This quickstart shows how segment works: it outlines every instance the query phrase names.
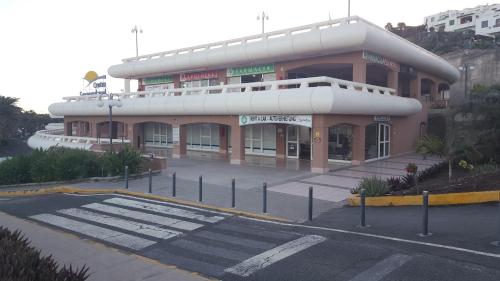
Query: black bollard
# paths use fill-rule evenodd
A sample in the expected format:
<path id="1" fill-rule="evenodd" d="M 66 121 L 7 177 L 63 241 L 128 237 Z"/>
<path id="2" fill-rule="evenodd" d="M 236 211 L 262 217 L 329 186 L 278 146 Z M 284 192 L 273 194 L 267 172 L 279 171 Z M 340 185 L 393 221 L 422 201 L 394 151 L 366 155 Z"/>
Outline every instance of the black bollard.
<path id="1" fill-rule="evenodd" d="M 423 237 L 431 235 L 431 233 L 429 233 L 428 211 L 429 198 L 429 194 L 428 191 L 423 191 L 422 196 L 422 222 L 422 233 L 419 235 Z"/>
<path id="2" fill-rule="evenodd" d="M 361 214 L 360 223 L 360 227 L 367 227 L 366 222 L 366 193 L 365 189 L 361 189 L 360 194 L 360 206 Z"/>
<path id="3" fill-rule="evenodd" d="M 125 184 L 125 189 L 128 189 L 129 187 L 128 171 L 128 166 L 125 166 L 124 176 Z"/>
<path id="4" fill-rule="evenodd" d="M 231 207 L 234 208 L 235 208 L 235 178 L 232 178 L 232 183 L 231 188 L 232 196 Z"/>
<path id="5" fill-rule="evenodd" d="M 149 176 L 149 193 L 152 193 L 152 170 L 150 169 L 148 170 Z"/>
<path id="6" fill-rule="evenodd" d="M 200 174 L 199 179 L 199 202 L 202 202 L 202 177 Z"/>
<path id="7" fill-rule="evenodd" d="M 174 171 L 172 178 L 172 196 L 175 197 L 176 197 L 176 174 Z"/>
<path id="8" fill-rule="evenodd" d="M 267 184 L 265 181 L 263 184 L 263 213 L 267 213 Z"/>
<path id="9" fill-rule="evenodd" d="M 313 186 L 309 187 L 309 192 L 308 209 L 308 217 L 309 221 L 311 221 L 313 217 Z"/>
<path id="10" fill-rule="evenodd" d="M 497 238 L 498 240 L 491 243 L 493 245 L 497 247 L 500 247 L 500 198 L 499 199 L 498 207 L 497 222 Z M 500 196 L 500 194 L 498 195 Z"/>

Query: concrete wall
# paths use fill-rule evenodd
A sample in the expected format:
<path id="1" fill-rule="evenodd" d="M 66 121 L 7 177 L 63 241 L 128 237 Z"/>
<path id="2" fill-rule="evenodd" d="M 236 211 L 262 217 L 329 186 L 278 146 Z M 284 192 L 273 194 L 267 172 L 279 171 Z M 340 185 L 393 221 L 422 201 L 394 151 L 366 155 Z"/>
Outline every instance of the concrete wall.
<path id="1" fill-rule="evenodd" d="M 443 55 L 442 57 L 455 66 L 458 67 L 462 66 L 467 63 L 474 66 L 474 69 L 469 72 L 469 77 L 468 88 L 470 94 L 470 90 L 474 84 L 479 84 L 490 85 L 500 83 L 500 48 L 492 49 L 481 50 L 477 49 L 469 50 L 463 50 L 457 51 Z M 464 98 L 464 86 L 465 76 L 462 70 L 460 79 L 450 87 L 450 104 L 455 105 L 461 103 Z"/>

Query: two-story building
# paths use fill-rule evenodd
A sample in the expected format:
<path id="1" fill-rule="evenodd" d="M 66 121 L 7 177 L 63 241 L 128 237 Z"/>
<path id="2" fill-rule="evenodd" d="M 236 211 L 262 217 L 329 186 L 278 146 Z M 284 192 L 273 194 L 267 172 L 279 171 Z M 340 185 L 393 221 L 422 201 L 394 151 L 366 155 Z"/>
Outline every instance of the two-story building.
<path id="1" fill-rule="evenodd" d="M 352 17 L 328 21 L 219 42 L 124 59 L 122 63 L 110 67 L 108 71 L 111 76 L 124 79 L 125 91 L 113 97 L 121 100 L 122 106 L 113 108 L 113 120 L 111 133 L 108 128 L 107 107 L 97 107 L 99 96 L 67 96 L 64 101 L 50 105 L 49 110 L 53 115 L 64 116 L 65 127 L 62 139 L 91 140 L 110 137 L 127 140 L 133 147 L 158 153 L 171 151 L 172 157 L 182 157 L 190 150 L 210 151 L 225 157 L 233 164 L 241 164 L 249 154 L 282 159 L 309 159 L 312 172 L 326 172 L 330 161 L 357 164 L 411 152 L 417 140 L 425 133 L 429 103 L 432 96 L 438 96 L 459 78 L 458 70 L 441 58 L 359 17 Z M 130 92 L 131 79 L 138 80 L 139 90 Z M 52 141 L 41 133 L 45 146 Z M 35 137 L 31 142 L 36 147 L 38 143 Z"/>

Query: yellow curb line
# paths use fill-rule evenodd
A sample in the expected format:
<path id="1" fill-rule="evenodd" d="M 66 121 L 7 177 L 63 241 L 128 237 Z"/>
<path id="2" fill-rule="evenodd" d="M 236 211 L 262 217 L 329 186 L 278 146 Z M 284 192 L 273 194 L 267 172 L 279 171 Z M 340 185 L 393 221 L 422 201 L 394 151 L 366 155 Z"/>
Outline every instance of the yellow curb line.
<path id="1" fill-rule="evenodd" d="M 455 205 L 476 204 L 490 202 L 496 202 L 500 201 L 500 191 L 485 191 L 481 192 L 470 192 L 458 193 L 436 194 L 429 194 L 429 206 Z M 422 195 L 413 195 L 409 196 L 394 196 L 372 197 L 366 197 L 366 206 L 409 206 L 422 205 Z M 350 206 L 360 206 L 360 196 L 354 196 L 347 199 Z"/>
<path id="2" fill-rule="evenodd" d="M 174 203 L 217 211 L 242 216 L 259 219 L 283 222 L 292 222 L 284 218 L 260 214 L 228 208 L 194 202 L 180 199 L 161 196 L 160 195 L 148 194 L 119 189 L 86 189 L 63 186 L 58 186 L 60 187 L 46 188 L 34 190 L 14 191 L 6 191 L 0 192 L 0 197 L 15 197 L 30 196 L 45 195 L 59 193 L 64 193 L 88 195 L 97 194 L 119 194 L 133 196 L 148 199 L 152 199 L 160 201 Z"/>

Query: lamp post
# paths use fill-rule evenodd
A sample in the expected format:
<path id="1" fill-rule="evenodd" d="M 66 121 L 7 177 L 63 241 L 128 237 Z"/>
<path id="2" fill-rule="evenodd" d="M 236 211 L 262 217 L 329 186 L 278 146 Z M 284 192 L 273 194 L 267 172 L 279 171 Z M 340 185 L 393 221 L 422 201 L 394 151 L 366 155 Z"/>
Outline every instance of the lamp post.
<path id="1" fill-rule="evenodd" d="M 109 134 L 109 138 L 110 152 L 113 152 L 112 141 L 113 136 L 112 133 L 113 126 L 112 125 L 112 109 L 114 106 L 119 107 L 123 106 L 122 105 L 121 99 L 113 100 L 113 95 L 115 94 L 109 93 L 103 93 L 99 95 L 97 106 L 99 107 L 103 107 L 104 106 L 104 102 L 102 100 L 102 96 L 104 95 L 108 96 L 107 104 L 108 108 L 108 116 L 109 128 L 108 126 Z"/>
<path id="2" fill-rule="evenodd" d="M 348 19 L 350 16 L 350 11 L 351 9 L 350 10 L 351 4 L 350 6 L 351 1 L 349 0 L 348 1 Z"/>
<path id="3" fill-rule="evenodd" d="M 266 14 L 263 10 L 262 13 L 260 16 L 257 16 L 257 20 L 261 20 L 262 26 L 262 33 L 264 33 L 265 27 L 264 29 L 265 25 L 265 20 L 269 20 L 269 18 L 268 14 Z"/>
<path id="4" fill-rule="evenodd" d="M 468 63 L 464 63 L 463 65 L 459 67 L 459 70 L 464 72 L 464 99 L 467 99 L 468 97 L 468 83 L 469 71 L 474 69 L 474 66 Z"/>
<path id="5" fill-rule="evenodd" d="M 137 26 L 136 24 L 133 28 L 132 27 L 131 33 L 135 33 L 136 49 L 136 57 L 138 57 L 138 33 L 143 33 L 143 32 L 142 28 Z"/>

